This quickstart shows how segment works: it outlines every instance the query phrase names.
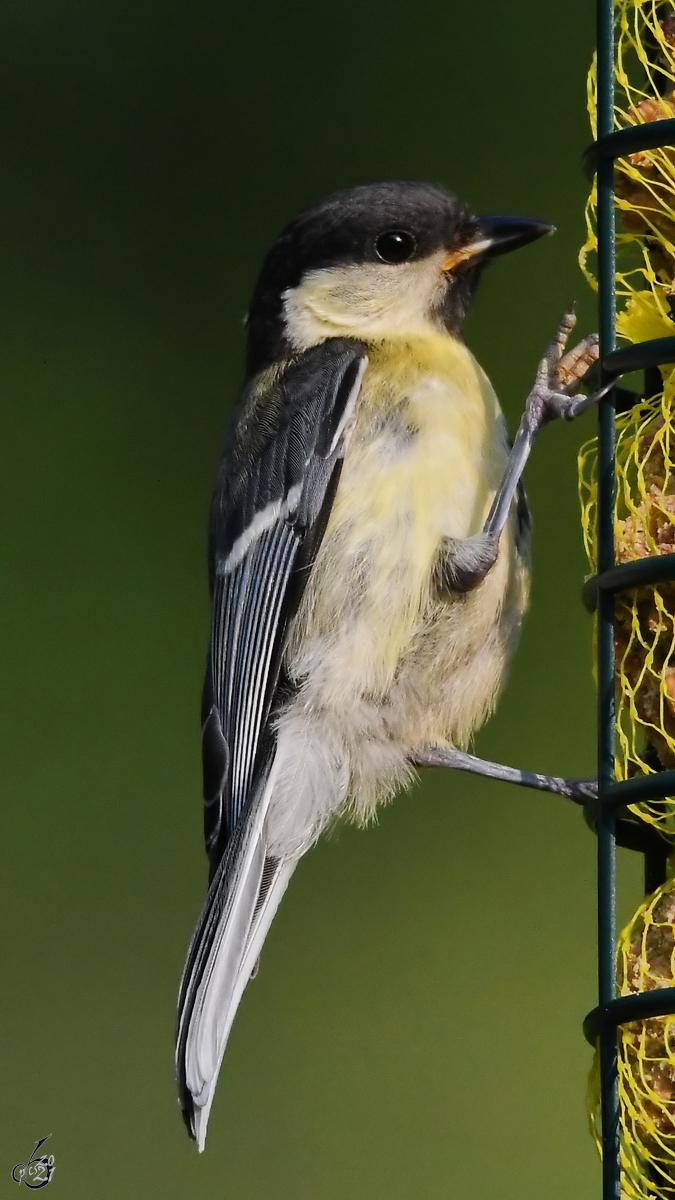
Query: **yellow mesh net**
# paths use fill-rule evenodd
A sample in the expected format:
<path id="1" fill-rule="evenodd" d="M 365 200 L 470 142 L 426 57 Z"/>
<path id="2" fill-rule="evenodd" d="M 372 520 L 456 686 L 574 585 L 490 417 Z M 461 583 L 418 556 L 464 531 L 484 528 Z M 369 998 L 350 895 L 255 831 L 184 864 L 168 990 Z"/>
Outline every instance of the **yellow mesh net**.
<path id="1" fill-rule="evenodd" d="M 636 342 L 675 334 L 675 149 L 660 148 L 617 159 L 615 175 L 616 203 L 622 218 L 617 234 L 617 331 L 625 341 Z M 616 601 L 617 701 L 617 778 L 622 779 L 664 767 L 675 768 L 675 583 L 624 592 Z M 662 383 L 658 393 L 617 418 L 615 545 L 617 562 L 675 552 L 675 365 L 661 368 Z M 618 128 L 675 116 L 675 5 L 641 0 L 616 0 L 617 39 L 615 124 Z M 597 568 L 596 521 L 597 486 L 596 471 L 597 444 L 594 440 L 581 449 L 579 468 L 582 518 L 586 551 L 593 571 Z M 675 834 L 675 797 L 665 801 L 637 804 L 632 811 L 666 832 Z M 594 185 L 587 207 L 587 239 L 579 257 L 583 271 L 595 287 L 596 189 Z M 596 66 L 589 73 L 588 100 L 594 134 L 596 129 Z"/>
<path id="2" fill-rule="evenodd" d="M 634 1200 L 675 1200 L 675 1016 L 664 1016 L 629 1023 L 618 1030 L 618 1051 L 621 1146 L 621 1195 Z M 622 996 L 675 985 L 675 880 L 671 879 L 643 903 L 620 936 L 618 947 L 619 984 Z M 591 1075 L 591 1110 L 593 1131 L 599 1147 L 599 1101 L 597 1067 Z"/>

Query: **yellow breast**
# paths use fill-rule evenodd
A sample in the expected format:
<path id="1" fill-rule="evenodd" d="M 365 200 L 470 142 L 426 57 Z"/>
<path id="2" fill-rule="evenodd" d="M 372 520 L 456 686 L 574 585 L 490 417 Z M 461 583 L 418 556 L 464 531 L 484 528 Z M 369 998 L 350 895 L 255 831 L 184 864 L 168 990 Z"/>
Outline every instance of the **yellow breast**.
<path id="1" fill-rule="evenodd" d="M 416 530 L 423 540 L 440 532 L 459 538 L 478 531 L 507 459 L 506 432 L 501 411 L 490 382 L 465 345 L 446 334 L 439 334 L 408 342 L 384 343 L 371 348 L 355 430 L 348 449 L 334 515 L 336 520 L 349 511 L 352 503 L 369 510 L 377 522 L 404 508 L 414 518 Z"/>
<path id="2" fill-rule="evenodd" d="M 357 413 L 331 515 L 294 630 L 293 644 L 309 653 L 321 643 L 326 665 L 325 678 L 337 680 L 358 673 L 361 692 L 379 694 L 389 686 L 430 599 L 434 565 L 444 537 L 461 538 L 480 530 L 507 460 L 506 432 L 498 402 L 488 379 L 464 344 L 444 333 L 431 334 L 408 340 L 386 340 L 371 346 Z"/>

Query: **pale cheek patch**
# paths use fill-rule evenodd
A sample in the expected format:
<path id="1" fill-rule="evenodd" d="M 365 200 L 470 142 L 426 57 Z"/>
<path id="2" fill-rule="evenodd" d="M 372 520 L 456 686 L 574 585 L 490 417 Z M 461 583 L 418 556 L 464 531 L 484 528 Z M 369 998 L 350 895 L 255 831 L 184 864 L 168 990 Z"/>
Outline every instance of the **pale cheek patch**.
<path id="1" fill-rule="evenodd" d="M 443 251 L 424 260 L 395 266 L 373 263 L 331 268 L 310 272 L 300 284 L 283 295 L 284 313 L 287 335 L 296 349 L 302 351 L 329 337 L 346 336 L 369 338 L 418 334 L 437 330 L 434 316 L 448 284 L 441 270 Z"/>

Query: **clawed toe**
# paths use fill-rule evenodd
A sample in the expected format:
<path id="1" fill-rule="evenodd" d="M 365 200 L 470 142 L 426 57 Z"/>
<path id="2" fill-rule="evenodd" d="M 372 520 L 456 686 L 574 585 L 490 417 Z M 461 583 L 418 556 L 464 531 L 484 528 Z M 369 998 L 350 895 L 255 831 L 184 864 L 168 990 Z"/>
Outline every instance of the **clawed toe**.
<path id="1" fill-rule="evenodd" d="M 563 393 L 551 391 L 545 398 L 550 420 L 558 418 L 568 421 L 572 421 L 595 402 L 595 396 L 587 396 L 581 393 L 570 395 Z"/>
<path id="2" fill-rule="evenodd" d="M 548 378 L 554 375 L 563 359 L 563 354 L 570 335 L 576 323 L 576 314 L 573 307 L 562 316 L 555 335 L 548 347 L 541 366 L 546 365 Z"/>

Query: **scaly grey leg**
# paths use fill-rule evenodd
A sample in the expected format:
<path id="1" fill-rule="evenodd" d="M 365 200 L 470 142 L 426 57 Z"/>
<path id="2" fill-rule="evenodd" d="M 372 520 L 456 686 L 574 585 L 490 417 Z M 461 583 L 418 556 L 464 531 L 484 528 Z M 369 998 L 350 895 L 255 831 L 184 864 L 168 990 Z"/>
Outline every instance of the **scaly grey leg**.
<path id="1" fill-rule="evenodd" d="M 598 337 L 594 334 L 587 337 L 563 357 L 565 346 L 576 321 L 575 312 L 569 311 L 563 316 L 556 334 L 538 368 L 534 386 L 529 396 L 512 449 L 504 477 L 496 494 L 484 527 L 484 533 L 499 535 L 505 526 L 516 490 L 538 432 L 548 423 L 557 418 L 572 420 L 596 402 L 607 388 L 588 396 L 581 394 L 569 395 L 568 391 L 587 371 L 598 355 Z"/>
<path id="2" fill-rule="evenodd" d="M 418 767 L 439 766 L 464 771 L 539 790 L 543 790 L 568 798 L 581 805 L 585 804 L 588 800 L 597 798 L 597 782 L 593 779 L 572 779 L 550 776 L 521 770 L 479 758 L 451 747 L 431 747 L 425 747 L 410 758 L 411 764 Z"/>

